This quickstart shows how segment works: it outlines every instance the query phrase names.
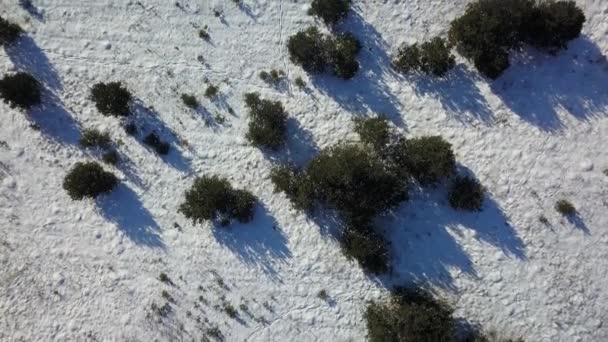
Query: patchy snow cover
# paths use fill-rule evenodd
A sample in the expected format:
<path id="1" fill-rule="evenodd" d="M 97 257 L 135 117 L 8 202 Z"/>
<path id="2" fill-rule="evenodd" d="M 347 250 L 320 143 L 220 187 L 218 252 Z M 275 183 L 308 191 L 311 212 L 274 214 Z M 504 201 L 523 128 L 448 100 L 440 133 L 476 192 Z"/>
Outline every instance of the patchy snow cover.
<path id="1" fill-rule="evenodd" d="M 286 38 L 315 21 L 306 14 L 308 0 L 244 0 L 240 7 L 227 0 L 160 0 L 34 0 L 28 14 L 13 0 L 0 0 L 0 14 L 22 25 L 29 33 L 18 45 L 0 52 L 0 73 L 28 70 L 45 83 L 44 106 L 27 115 L 0 104 L 0 341 L 197 341 L 219 329 L 227 341 L 363 341 L 366 333 L 363 312 L 366 302 L 386 295 L 386 285 L 415 281 L 431 286 L 455 306 L 457 316 L 532 341 L 608 341 L 608 175 L 608 116 L 608 1 L 578 0 L 587 17 L 583 35 L 556 57 L 532 52 L 513 57 L 513 66 L 495 83 L 482 78 L 462 60 L 446 80 L 407 79 L 391 72 L 388 57 L 400 43 L 420 41 L 446 33 L 450 20 L 463 12 L 466 1 L 393 0 L 355 1 L 355 11 L 342 26 L 362 39 L 361 72 L 349 83 L 327 76 L 310 79 L 286 57 Z M 395 271 L 390 279 L 371 279 L 341 255 L 337 243 L 322 232 L 324 223 L 294 211 L 283 194 L 274 194 L 268 174 L 274 158 L 302 163 L 318 150 L 345 139 L 354 139 L 352 118 L 382 111 L 409 136 L 440 134 L 452 143 L 463 171 L 476 175 L 490 193 L 481 213 L 459 214 L 448 207 L 443 189 L 417 193 L 393 215 L 377 220 L 391 237 L 396 251 Z M 234 186 L 249 189 L 261 200 L 253 223 L 219 231 L 193 225 L 176 211 L 195 175 L 214 174 L 228 177 Z M 120 188 L 97 201 L 72 202 L 62 188 L 63 176 L 75 162 L 93 158 L 76 145 L 82 128 L 109 129 L 125 163 L 113 170 L 123 180 Z M 162 159 L 124 132 L 117 119 L 100 116 L 87 95 L 95 82 L 123 80 L 137 98 L 134 108 L 146 131 L 155 130 L 172 143 L 171 155 Z M 288 149 L 268 156 L 244 141 L 247 119 L 242 94 L 252 91 L 283 102 L 290 116 Z M 258 78 L 259 71 L 283 68 L 291 81 L 301 75 L 309 85 L 305 92 L 290 84 L 274 89 Z M 552 207 L 559 198 L 568 198 L 581 213 L 574 223 L 562 218 Z M 195 93 L 206 109 L 195 112 L 182 105 L 180 93 Z M 222 97 L 213 103 L 203 97 L 207 81 L 220 87 Z M 154 302 L 159 308 L 169 301 L 172 311 L 162 319 L 151 309 Z M 198 28 L 209 25 L 210 42 L 198 38 Z M 240 312 L 235 319 L 226 315 L 226 302 Z M 167 274 L 173 285 L 158 281 L 161 271 Z M 324 300 L 316 294 L 325 288 L 329 297 Z M 538 222 L 543 214 L 550 224 Z"/>

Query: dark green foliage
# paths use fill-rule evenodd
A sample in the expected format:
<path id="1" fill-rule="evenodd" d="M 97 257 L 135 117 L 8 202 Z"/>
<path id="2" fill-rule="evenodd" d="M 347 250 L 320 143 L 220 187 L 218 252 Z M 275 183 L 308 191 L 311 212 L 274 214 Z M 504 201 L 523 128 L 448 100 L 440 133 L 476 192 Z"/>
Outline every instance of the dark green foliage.
<path id="1" fill-rule="evenodd" d="M 302 89 L 306 88 L 306 84 L 304 80 L 299 76 L 295 79 L 295 81 L 294 82 L 297 87 L 301 89 Z"/>
<path id="2" fill-rule="evenodd" d="M 0 46 L 8 45 L 12 43 L 19 38 L 23 31 L 19 25 L 12 23 L 1 17 L 0 18 Z"/>
<path id="3" fill-rule="evenodd" d="M 357 55 L 361 49 L 361 45 L 358 39 L 350 33 L 341 33 L 337 37 L 328 39 L 326 44 L 328 61 L 327 62 L 332 68 L 335 75 L 344 79 L 349 79 L 353 77 L 359 69 L 359 64 L 356 59 Z"/>
<path id="4" fill-rule="evenodd" d="M 308 14 L 321 18 L 327 25 L 335 24 L 346 17 L 350 8 L 352 0 L 313 0 Z"/>
<path id="5" fill-rule="evenodd" d="M 113 173 L 107 172 L 96 162 L 88 162 L 82 163 L 78 162 L 65 178 L 63 184 L 63 188 L 67 191 L 69 196 L 74 200 L 80 200 L 86 198 L 94 198 L 103 193 L 110 192 L 119 182 L 118 178 Z"/>
<path id="6" fill-rule="evenodd" d="M 11 75 L 7 75 L 2 79 L 0 81 L 0 97 L 12 108 L 17 107 L 23 109 L 28 109 L 33 106 L 37 105 L 41 103 L 41 95 L 40 84 L 34 77 L 27 73 L 21 72 Z"/>
<path id="7" fill-rule="evenodd" d="M 223 179 L 216 176 L 210 177 L 207 176 L 196 179 L 191 189 L 186 192 L 185 196 L 186 200 L 180 207 L 179 211 L 188 218 L 193 220 L 195 224 L 207 221 L 219 221 L 224 225 L 235 219 L 243 223 L 247 223 L 253 219 L 254 209 L 256 198 L 250 193 L 244 190 L 235 190 L 226 179 Z"/>
<path id="8" fill-rule="evenodd" d="M 295 64 L 300 65 L 305 71 L 313 73 L 324 72 L 326 65 L 326 38 L 316 27 L 309 27 L 308 29 L 300 31 L 294 35 L 290 37 L 287 44 L 290 56 L 290 60 Z"/>
<path id="9" fill-rule="evenodd" d="M 368 341 L 373 342 L 401 342 L 406 341 L 419 342 L 446 342 L 455 341 L 456 322 L 452 315 L 453 311 L 449 306 L 435 299 L 430 295 L 421 291 L 398 289 L 390 301 L 385 303 L 373 302 L 368 305 L 365 315 L 368 331 Z"/>
<path id="10" fill-rule="evenodd" d="M 383 117 L 376 117 L 378 118 L 355 119 L 355 132 L 359 135 L 362 142 L 373 147 L 375 151 L 381 151 L 388 145 L 391 139 L 391 129 L 387 119 Z"/>
<path id="11" fill-rule="evenodd" d="M 455 157 L 450 144 L 439 136 L 428 136 L 409 139 L 400 142 L 395 145 L 391 152 L 391 157 L 396 167 L 407 170 L 417 181 L 424 185 L 434 184 L 453 174 L 456 166 Z"/>
<path id="12" fill-rule="evenodd" d="M 449 190 L 448 198 L 451 206 L 456 209 L 472 211 L 480 211 L 483 205 L 484 193 L 484 188 L 476 179 L 469 177 L 456 177 L 453 181 Z"/>
<path id="13" fill-rule="evenodd" d="M 273 69 L 269 72 L 265 71 L 260 72 L 259 77 L 265 82 L 273 85 L 277 85 L 285 75 L 284 70 L 279 70 Z"/>
<path id="14" fill-rule="evenodd" d="M 272 169 L 271 174 L 271 180 L 275 187 L 275 192 L 284 192 L 291 201 L 295 208 L 301 210 L 307 210 L 312 208 L 315 200 L 314 190 L 311 183 L 307 181 L 306 175 L 303 173 L 299 173 L 293 168 L 286 166 L 280 166 Z"/>
<path id="15" fill-rule="evenodd" d="M 206 98 L 211 99 L 215 98 L 218 94 L 219 92 L 219 88 L 216 86 L 212 84 L 210 84 L 207 88 L 204 95 L 205 95 Z"/>
<path id="16" fill-rule="evenodd" d="M 390 268 L 389 264 L 391 259 L 390 246 L 389 242 L 369 228 L 356 228 L 349 227 L 344 231 L 340 242 L 344 255 L 350 259 L 355 259 L 363 269 L 374 274 L 381 274 L 387 272 Z"/>
<path id="17" fill-rule="evenodd" d="M 129 104 L 132 98 L 131 93 L 119 82 L 111 82 L 109 83 L 99 83 L 94 85 L 91 91 L 91 98 L 95 103 L 98 110 L 105 116 L 129 116 Z"/>
<path id="18" fill-rule="evenodd" d="M 577 211 L 573 204 L 567 200 L 563 199 L 562 199 L 558 201 L 557 200 L 555 207 L 556 211 L 565 216 L 572 216 L 576 215 Z"/>
<path id="19" fill-rule="evenodd" d="M 198 107 L 199 106 L 199 102 L 198 101 L 194 95 L 186 94 L 185 93 L 181 95 L 181 98 L 184 104 L 188 107 L 194 109 Z"/>
<path id="20" fill-rule="evenodd" d="M 119 161 L 119 155 L 115 150 L 111 150 L 106 152 L 102 155 L 102 158 L 103 162 L 104 162 L 111 165 L 116 165 Z"/>
<path id="21" fill-rule="evenodd" d="M 508 54 L 510 50 L 521 47 L 523 43 L 528 43 L 537 47 L 553 50 L 565 48 L 567 42 L 579 36 L 585 19 L 583 12 L 579 9 L 573 1 L 495 0 L 479 0 L 468 5 L 465 14 L 452 22 L 449 34 L 450 42 L 457 46 L 459 52 L 465 57 L 474 62 L 479 71 L 491 78 L 497 78 L 508 66 Z"/>
<path id="22" fill-rule="evenodd" d="M 110 136 L 108 132 L 103 132 L 103 133 L 96 129 L 85 129 L 82 133 L 80 140 L 80 145 L 84 147 L 95 147 L 106 148 L 111 145 L 111 140 Z"/>
<path id="23" fill-rule="evenodd" d="M 170 144 L 161 140 L 159 136 L 154 132 L 152 132 L 146 136 L 143 141 L 144 143 L 145 144 L 153 148 L 158 154 L 163 155 L 167 155 L 169 152 L 170 148 Z"/>
<path id="24" fill-rule="evenodd" d="M 254 146 L 270 148 L 275 150 L 284 145 L 286 139 L 287 121 L 287 116 L 280 101 L 261 100 L 258 93 L 249 93 L 245 95 L 245 102 L 249 110 L 250 119 L 249 124 L 249 129 L 247 134 L 247 138 Z"/>
<path id="25" fill-rule="evenodd" d="M 455 66 L 455 57 L 451 54 L 450 49 L 443 38 L 436 37 L 430 41 L 426 42 L 419 46 L 416 44 L 409 46 L 405 46 L 400 49 L 394 63 L 395 68 L 400 72 L 407 73 L 414 71 L 419 71 L 427 74 L 431 74 L 441 78 L 444 75 Z"/>

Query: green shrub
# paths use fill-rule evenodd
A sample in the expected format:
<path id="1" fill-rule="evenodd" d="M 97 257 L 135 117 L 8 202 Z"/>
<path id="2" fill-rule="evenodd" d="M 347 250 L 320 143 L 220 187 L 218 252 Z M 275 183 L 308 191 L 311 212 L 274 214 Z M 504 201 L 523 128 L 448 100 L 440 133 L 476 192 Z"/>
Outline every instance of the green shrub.
<path id="1" fill-rule="evenodd" d="M 151 132 L 144 138 L 143 143 L 153 148 L 158 154 L 163 155 L 167 155 L 169 152 L 170 148 L 170 144 L 161 140 L 159 136 L 154 132 Z"/>
<path id="2" fill-rule="evenodd" d="M 331 67 L 335 75 L 344 79 L 349 79 L 355 76 L 359 69 L 359 64 L 356 58 L 361 49 L 361 45 L 358 39 L 350 33 L 343 33 L 334 38 L 327 38 L 326 43 L 327 53 L 327 62 Z"/>
<path id="3" fill-rule="evenodd" d="M 110 136 L 108 132 L 103 132 L 103 133 L 96 129 L 85 129 L 82 133 L 80 140 L 80 145 L 84 147 L 95 147 L 106 148 L 110 146 L 111 140 Z"/>
<path id="4" fill-rule="evenodd" d="M 381 151 L 391 142 L 391 129 L 387 119 L 383 117 L 377 117 L 375 118 L 355 119 L 355 132 L 359 135 L 362 142 L 373 147 L 375 151 Z"/>
<path id="5" fill-rule="evenodd" d="M 427 74 L 431 74 L 441 78 L 444 75 L 455 66 L 455 59 L 444 39 L 437 37 L 430 41 L 426 42 L 419 46 L 416 44 L 409 46 L 403 46 L 399 51 L 397 57 L 393 63 L 396 69 L 401 72 L 406 73 L 414 71 L 419 71 Z"/>
<path id="6" fill-rule="evenodd" d="M 198 107 L 199 107 L 199 103 L 195 96 L 194 95 L 186 94 L 185 93 L 181 95 L 181 98 L 183 102 L 186 106 L 190 108 L 195 109 Z"/>
<path id="7" fill-rule="evenodd" d="M 271 174 L 271 180 L 273 183 L 275 188 L 275 192 L 284 192 L 291 201 L 295 208 L 299 210 L 306 210 L 311 209 L 314 203 L 314 190 L 311 185 L 307 180 L 305 174 L 299 173 L 293 168 L 286 166 L 279 166 L 272 169 Z"/>
<path id="8" fill-rule="evenodd" d="M 313 73 L 323 72 L 326 67 L 326 38 L 316 27 L 309 27 L 308 29 L 300 31 L 289 38 L 287 46 L 290 55 L 290 59 L 294 64 L 299 65 L 306 71 Z"/>
<path id="9" fill-rule="evenodd" d="M 340 241 L 343 253 L 347 258 L 356 260 L 363 269 L 374 274 L 379 274 L 386 273 L 390 268 L 390 263 L 391 255 L 389 242 L 369 228 L 349 228 L 344 231 Z"/>
<path id="10" fill-rule="evenodd" d="M 286 140 L 287 120 L 287 116 L 280 101 L 261 100 L 258 93 L 249 93 L 245 95 L 245 102 L 249 110 L 250 119 L 249 124 L 249 129 L 247 134 L 247 138 L 254 146 L 270 148 L 275 150 L 284 145 Z"/>
<path id="11" fill-rule="evenodd" d="M 373 342 L 426 341 L 430 342 L 449 341 L 455 341 L 456 322 L 452 315 L 453 311 L 449 306 L 435 299 L 430 295 L 418 290 L 398 289 L 388 302 L 371 302 L 367 307 L 365 314 L 368 332 L 368 341 Z"/>
<path id="12" fill-rule="evenodd" d="M 577 214 L 577 211 L 573 204 L 567 200 L 563 199 L 562 199 L 558 201 L 557 200 L 555 207 L 556 211 L 565 216 L 573 216 Z"/>
<path id="13" fill-rule="evenodd" d="M 91 98 L 95 103 L 98 110 L 105 116 L 129 116 L 129 104 L 132 98 L 131 93 L 119 82 L 111 82 L 109 83 L 99 83 L 94 85 L 91 91 Z"/>
<path id="14" fill-rule="evenodd" d="M 212 84 L 210 84 L 205 91 L 205 97 L 209 99 L 214 99 L 219 93 L 219 88 L 216 86 Z"/>
<path id="15" fill-rule="evenodd" d="M 244 190 L 235 190 L 226 179 L 223 179 L 216 176 L 210 177 L 207 176 L 196 179 L 191 189 L 186 192 L 185 197 L 185 202 L 180 205 L 179 211 L 195 223 L 201 223 L 205 221 L 218 221 L 223 225 L 229 224 L 231 220 L 235 219 L 243 223 L 247 223 L 253 219 L 256 198 L 250 193 Z"/>
<path id="16" fill-rule="evenodd" d="M 526 38 L 527 42 L 537 47 L 557 50 L 565 48 L 568 41 L 575 39 L 580 35 L 584 23 L 586 19 L 582 10 L 578 7 L 574 1 L 558 1 L 547 0 L 540 1 L 537 7 L 535 19 L 529 23 Z"/>
<path id="17" fill-rule="evenodd" d="M 313 0 L 308 14 L 321 18 L 326 24 L 330 25 L 335 24 L 345 18 L 347 15 L 351 5 L 352 0 Z"/>
<path id="18" fill-rule="evenodd" d="M 7 102 L 11 108 L 17 107 L 23 109 L 28 109 L 41 103 L 41 93 L 40 84 L 32 75 L 22 72 L 11 75 L 7 75 L 2 79 L 0 81 L 0 96 L 6 104 Z"/>
<path id="19" fill-rule="evenodd" d="M 94 198 L 104 193 L 110 192 L 119 182 L 118 178 L 114 174 L 107 172 L 96 162 L 90 162 L 82 163 L 78 162 L 71 170 L 64 179 L 63 187 L 67 192 L 70 197 L 74 200 L 80 200 L 86 198 Z"/>
<path id="20" fill-rule="evenodd" d="M 419 182 L 424 185 L 428 185 L 436 183 L 450 176 L 454 173 L 456 165 L 455 157 L 450 143 L 449 143 L 439 136 L 426 136 L 405 140 L 400 142 L 393 148 L 391 157 L 398 168 L 404 169 Z"/>
<path id="21" fill-rule="evenodd" d="M 0 17 L 0 46 L 9 45 L 16 41 L 23 32 L 22 28 L 18 25 L 10 22 L 4 18 Z"/>
<path id="22" fill-rule="evenodd" d="M 472 211 L 480 211 L 483 205 L 484 193 L 484 188 L 476 179 L 468 177 L 456 177 L 453 181 L 449 190 L 448 198 L 451 206 L 456 209 Z"/>

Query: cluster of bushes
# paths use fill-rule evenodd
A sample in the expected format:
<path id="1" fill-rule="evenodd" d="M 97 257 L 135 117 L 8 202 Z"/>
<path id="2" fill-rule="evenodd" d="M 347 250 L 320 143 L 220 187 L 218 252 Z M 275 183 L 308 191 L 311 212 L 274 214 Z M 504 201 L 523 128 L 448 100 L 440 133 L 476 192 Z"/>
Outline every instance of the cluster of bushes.
<path id="1" fill-rule="evenodd" d="M 287 120 L 287 115 L 281 102 L 261 99 L 259 93 L 249 93 L 245 95 L 245 103 L 249 110 L 250 120 L 247 138 L 254 146 L 268 148 L 275 150 L 283 146 L 286 140 Z"/>
<path id="2" fill-rule="evenodd" d="M 33 106 L 37 105 L 41 103 L 41 85 L 34 77 L 27 73 L 21 72 L 11 75 L 7 75 L 0 80 L 0 96 L 4 102 L 9 104 L 13 108 L 17 107 L 23 109 L 28 109 Z"/>
<path id="3" fill-rule="evenodd" d="M 437 37 L 420 45 L 416 44 L 402 46 L 399 50 L 393 64 L 396 70 L 403 73 L 420 72 L 440 77 L 444 75 L 455 66 L 455 59 L 451 52 L 449 45 L 443 38 Z"/>
<path id="4" fill-rule="evenodd" d="M 532 0 L 479 0 L 469 4 L 464 15 L 454 20 L 451 24 L 449 35 L 450 42 L 457 47 L 460 54 L 472 61 L 481 73 L 493 79 L 499 77 L 509 66 L 509 51 L 527 44 L 553 52 L 566 47 L 567 42 L 579 36 L 585 19 L 584 14 L 574 1 Z"/>
<path id="5" fill-rule="evenodd" d="M 352 2 L 352 0 L 313 0 L 310 8 L 308 13 L 321 19 L 325 23 L 329 25 L 333 25 L 346 18 Z"/>
<path id="6" fill-rule="evenodd" d="M 291 61 L 296 64 L 301 66 L 305 71 L 312 73 L 320 73 L 329 70 L 335 75 L 344 79 L 350 79 L 359 71 L 359 64 L 356 58 L 361 49 L 361 45 L 358 39 L 353 35 L 349 33 L 343 33 L 332 36 L 322 34 L 316 27 L 309 27 L 308 29 L 300 31 L 288 39 L 288 48 Z"/>
<path id="7" fill-rule="evenodd" d="M 0 16 L 0 46 L 4 46 L 9 45 L 16 41 L 23 32 L 23 29 L 19 25 L 12 23 L 5 19 Z"/>
<path id="8" fill-rule="evenodd" d="M 227 180 L 216 176 L 209 177 L 205 176 L 196 179 L 191 189 L 186 192 L 185 197 L 185 202 L 180 205 L 179 211 L 195 223 L 201 223 L 205 221 L 211 221 L 218 222 L 223 226 L 230 224 L 232 220 L 237 220 L 242 223 L 247 223 L 253 219 L 254 211 L 256 200 L 255 196 L 245 190 L 234 189 Z"/>
<path id="9" fill-rule="evenodd" d="M 102 166 L 95 162 L 79 162 L 71 169 L 64 179 L 63 187 L 67 192 L 70 197 L 74 200 L 81 200 L 85 198 L 95 198 L 104 193 L 109 192 L 118 185 L 119 181 L 117 177 L 113 173 L 105 171 Z"/>
<path id="10" fill-rule="evenodd" d="M 270 72 L 266 71 L 265 70 L 260 72 L 259 75 L 260 79 L 266 83 L 277 86 L 285 76 L 285 72 L 282 70 L 271 69 Z"/>

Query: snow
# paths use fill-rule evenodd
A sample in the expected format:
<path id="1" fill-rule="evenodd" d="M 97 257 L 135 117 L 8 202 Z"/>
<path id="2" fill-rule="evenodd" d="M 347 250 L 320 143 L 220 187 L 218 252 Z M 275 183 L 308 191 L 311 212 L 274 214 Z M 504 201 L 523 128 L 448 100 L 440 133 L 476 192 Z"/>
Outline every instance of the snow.
<path id="1" fill-rule="evenodd" d="M 0 152 L 0 341 L 151 341 L 199 340 L 209 328 L 218 326 L 227 341 L 364 341 L 363 311 L 367 301 L 387 295 L 386 286 L 416 281 L 452 302 L 457 316 L 530 341 L 608 341 L 608 275 L 608 178 L 603 172 L 608 166 L 608 34 L 608 1 L 577 0 L 587 17 L 583 36 L 570 44 L 570 48 L 554 57 L 531 51 L 513 57 L 513 66 L 496 82 L 481 78 L 464 60 L 442 81 L 397 76 L 389 68 L 390 55 L 400 43 L 421 41 L 447 32 L 449 22 L 463 11 L 467 1 L 355 1 L 355 11 L 342 26 L 355 32 L 365 45 L 360 57 L 362 72 L 348 83 L 328 76 L 311 79 L 288 60 L 286 38 L 315 21 L 306 15 L 307 1 L 245 0 L 240 8 L 231 1 L 175 1 L 34 0 L 28 14 L 15 0 L 0 0 L 0 14 L 22 25 L 30 33 L 15 46 L 0 52 L 0 74 L 26 69 L 45 83 L 44 105 L 26 115 L 1 103 Z M 310 218 L 292 209 L 285 195 L 275 194 L 268 173 L 275 159 L 303 163 L 317 151 L 344 139 L 354 139 L 352 118 L 382 111 L 408 136 L 440 134 L 453 144 L 462 171 L 476 175 L 490 194 L 481 213 L 465 214 L 450 210 L 441 188 L 412 194 L 413 200 L 378 222 L 395 245 L 394 275 L 373 279 L 340 254 L 338 244 L 326 232 L 332 218 Z M 195 176 L 212 173 L 229 178 L 235 187 L 250 189 L 260 200 L 253 223 L 220 230 L 193 225 L 176 211 Z M 82 128 L 109 129 L 125 163 L 113 170 L 123 180 L 120 188 L 96 201 L 73 202 L 62 189 L 63 176 L 75 162 L 95 158 L 76 144 Z M 87 96 L 94 82 L 123 80 L 136 97 L 135 112 L 145 131 L 155 130 L 172 143 L 173 153 L 162 159 L 125 133 L 117 119 L 100 116 Z M 283 102 L 291 118 L 289 145 L 285 152 L 268 155 L 248 145 L 244 138 L 247 122 L 242 94 L 252 91 Z M 257 78 L 260 71 L 274 68 L 284 69 L 292 82 L 299 75 L 309 84 L 305 92 L 292 85 L 276 90 Z M 570 200 L 580 212 L 576 220 L 563 219 L 552 207 L 561 197 Z M 164 305 L 163 289 L 173 298 L 171 313 L 164 320 L 151 313 L 151 304 Z M 195 93 L 206 109 L 194 113 L 181 104 L 180 93 Z M 207 81 L 220 87 L 222 98 L 214 103 L 203 97 Z M 240 311 L 238 319 L 229 318 L 222 308 L 227 301 Z M 210 43 L 199 39 L 197 27 L 209 26 Z M 174 284 L 164 284 L 157 279 L 164 271 Z M 224 125 L 213 120 L 218 112 L 227 119 Z M 316 295 L 325 288 L 330 298 L 323 300 Z M 238 307 L 245 303 L 251 316 Z M 550 224 L 538 221 L 543 214 Z M 214 9 L 224 13 L 216 19 Z"/>

